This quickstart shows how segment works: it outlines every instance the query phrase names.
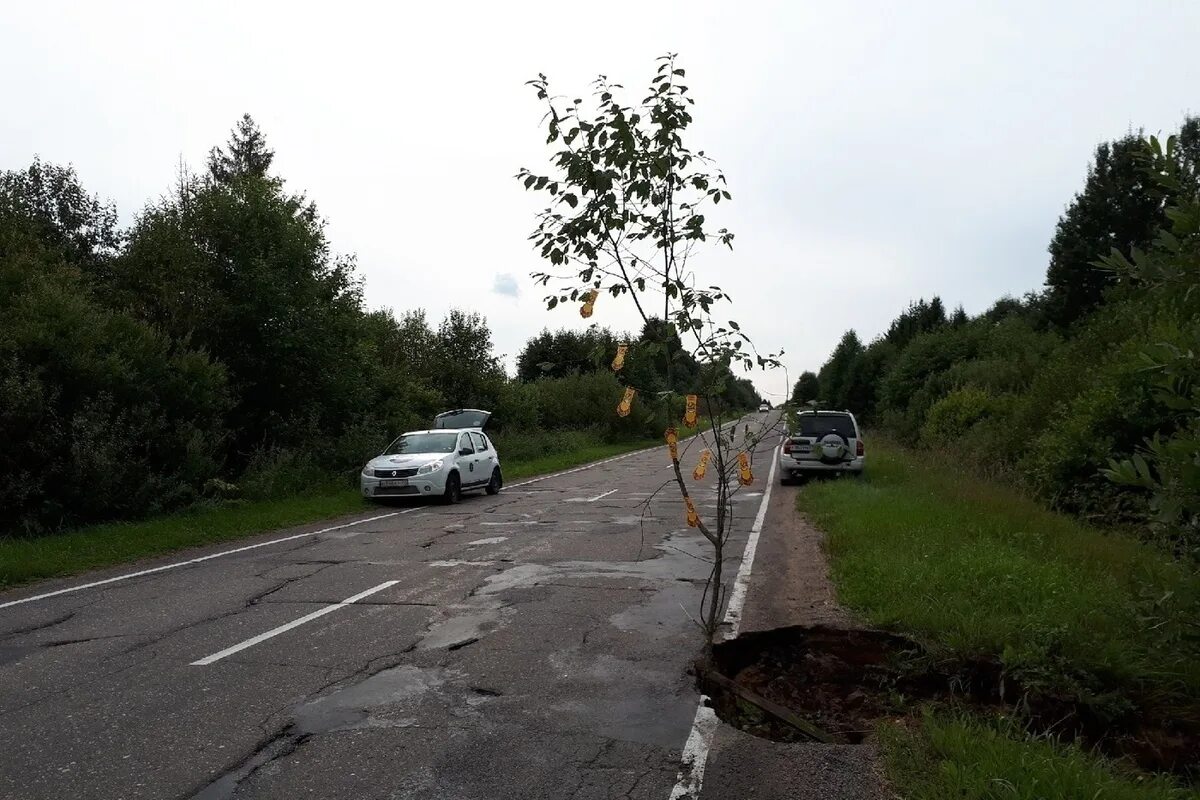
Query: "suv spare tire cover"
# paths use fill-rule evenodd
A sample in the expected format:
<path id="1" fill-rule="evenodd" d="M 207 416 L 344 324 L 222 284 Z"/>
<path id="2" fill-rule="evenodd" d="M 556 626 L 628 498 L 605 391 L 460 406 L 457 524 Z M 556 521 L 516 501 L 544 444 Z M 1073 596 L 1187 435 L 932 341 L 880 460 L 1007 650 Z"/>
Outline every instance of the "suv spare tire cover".
<path id="1" fill-rule="evenodd" d="M 820 449 L 820 460 L 824 463 L 836 463 L 842 461 L 849 451 L 847 439 L 837 432 L 830 432 L 821 438 L 818 444 Z"/>

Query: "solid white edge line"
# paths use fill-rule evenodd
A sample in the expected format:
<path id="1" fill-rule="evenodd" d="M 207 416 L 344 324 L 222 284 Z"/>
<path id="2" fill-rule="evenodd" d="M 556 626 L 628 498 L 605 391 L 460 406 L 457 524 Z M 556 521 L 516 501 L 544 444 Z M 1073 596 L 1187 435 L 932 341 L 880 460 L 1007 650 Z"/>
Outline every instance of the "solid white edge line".
<path id="1" fill-rule="evenodd" d="M 778 462 L 778 446 L 771 451 L 772 461 L 759 510 L 750 531 L 727 607 L 724 623 L 729 626 L 724 638 L 729 639 L 736 637 L 740 628 L 742 611 L 744 607 L 758 542 L 764 523 Z"/>
<path id="2" fill-rule="evenodd" d="M 151 568 L 40 594 L 0 604 L 0 609 L 11 607 L 66 594 L 110 584 L 134 578 L 157 573 L 255 549 L 322 534 L 415 511 L 418 507 L 392 512 L 321 529 L 240 547 L 182 561 Z"/>
<path id="3" fill-rule="evenodd" d="M 249 648 L 276 636 L 334 611 L 352 604 L 364 598 L 397 584 L 399 580 L 391 580 L 359 593 L 337 603 L 331 604 L 309 614 L 256 636 L 206 657 L 191 663 L 190 666 L 207 666 L 228 656 Z"/>
<path id="4" fill-rule="evenodd" d="M 706 705 L 707 697 L 702 695 L 696 713 L 690 733 L 684 747 L 676 783 L 668 800 L 699 800 L 708 754 L 718 721 L 714 711 Z M 725 639 L 734 638 L 740 627 L 741 619 L 758 542 L 764 522 L 778 461 L 778 446 L 771 451 L 772 462 L 762 500 L 747 541 L 723 622 L 728 628 Z"/>
<path id="5" fill-rule="evenodd" d="M 678 780 L 670 795 L 668 800 L 680 800 L 699 797 L 706 765 L 708 751 L 718 720 L 714 711 L 702 702 L 697 709 L 691 731 L 683 749 Z"/>

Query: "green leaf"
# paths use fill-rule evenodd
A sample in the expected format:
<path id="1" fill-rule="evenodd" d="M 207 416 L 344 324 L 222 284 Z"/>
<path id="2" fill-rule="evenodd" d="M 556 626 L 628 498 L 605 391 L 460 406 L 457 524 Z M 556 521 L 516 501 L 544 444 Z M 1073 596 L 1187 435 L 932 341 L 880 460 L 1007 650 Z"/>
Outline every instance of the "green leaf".
<path id="1" fill-rule="evenodd" d="M 567 193 L 563 195 L 563 199 L 570 207 L 574 208 L 577 206 L 578 200 L 577 196 L 572 193 Z"/>

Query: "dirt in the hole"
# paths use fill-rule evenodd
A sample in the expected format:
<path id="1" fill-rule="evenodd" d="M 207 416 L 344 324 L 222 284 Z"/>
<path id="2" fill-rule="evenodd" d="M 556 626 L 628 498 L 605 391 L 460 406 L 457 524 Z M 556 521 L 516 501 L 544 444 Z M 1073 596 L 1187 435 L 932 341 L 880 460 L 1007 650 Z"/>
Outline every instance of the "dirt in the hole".
<path id="1" fill-rule="evenodd" d="M 1200 777 L 1200 720 L 1189 712 L 1151 716 L 1131 714 L 1122 719 L 1101 718 L 1094 709 L 1076 699 L 1033 693 L 1007 679 L 998 659 L 935 662 L 918 644 L 904 637 L 880 631 L 824 627 L 794 626 L 747 634 L 714 646 L 711 665 L 699 671 L 699 681 L 721 719 L 747 732 L 776 741 L 811 741 L 811 737 L 708 676 L 711 669 L 757 696 L 791 711 L 844 743 L 858 743 L 871 734 L 878 720 L 909 714 L 925 701 L 957 701 L 979 709 L 1021 714 L 1033 731 L 1047 731 L 1112 755 L 1127 758 L 1148 770 L 1173 772 L 1195 781 Z"/>

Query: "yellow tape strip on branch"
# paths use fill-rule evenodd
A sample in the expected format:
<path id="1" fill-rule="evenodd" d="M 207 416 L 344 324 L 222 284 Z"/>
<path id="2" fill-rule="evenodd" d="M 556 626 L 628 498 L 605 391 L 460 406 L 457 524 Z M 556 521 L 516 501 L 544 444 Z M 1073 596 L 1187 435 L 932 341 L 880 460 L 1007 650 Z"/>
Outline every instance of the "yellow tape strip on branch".
<path id="1" fill-rule="evenodd" d="M 738 454 L 739 470 L 739 481 L 743 486 L 747 486 L 751 485 L 753 481 L 753 477 L 748 454 L 744 451 Z"/>
<path id="2" fill-rule="evenodd" d="M 632 402 L 636 394 L 636 390 L 632 387 L 626 387 L 624 395 L 617 408 L 617 414 L 622 417 L 626 417 L 630 414 Z"/>
<path id="3" fill-rule="evenodd" d="M 683 421 L 685 426 L 691 428 L 696 426 L 698 415 L 697 409 L 698 403 L 697 395 L 691 394 L 686 396 L 686 408 Z"/>
<path id="4" fill-rule="evenodd" d="M 698 481 L 703 479 L 707 469 L 708 463 L 711 457 L 711 451 L 708 449 L 704 449 L 701 454 L 699 462 L 693 472 L 693 479 Z"/>
<path id="5" fill-rule="evenodd" d="M 699 516 L 696 510 L 693 502 L 690 496 L 684 498 L 687 510 L 687 524 L 691 527 L 698 527 L 699 521 Z"/>
<path id="6" fill-rule="evenodd" d="M 626 354 L 628 349 L 628 344 L 618 344 L 616 355 L 611 366 L 614 371 L 618 371 L 623 368 Z"/>
<path id="7" fill-rule="evenodd" d="M 669 426 L 664 433 L 664 438 L 668 445 L 672 461 L 678 463 L 678 452 L 677 447 L 678 439 L 676 430 L 674 426 Z"/>
<path id="8" fill-rule="evenodd" d="M 583 303 L 580 309 L 581 318 L 590 318 L 593 313 L 595 303 L 600 293 L 595 289 L 591 289 L 582 295 Z"/>

